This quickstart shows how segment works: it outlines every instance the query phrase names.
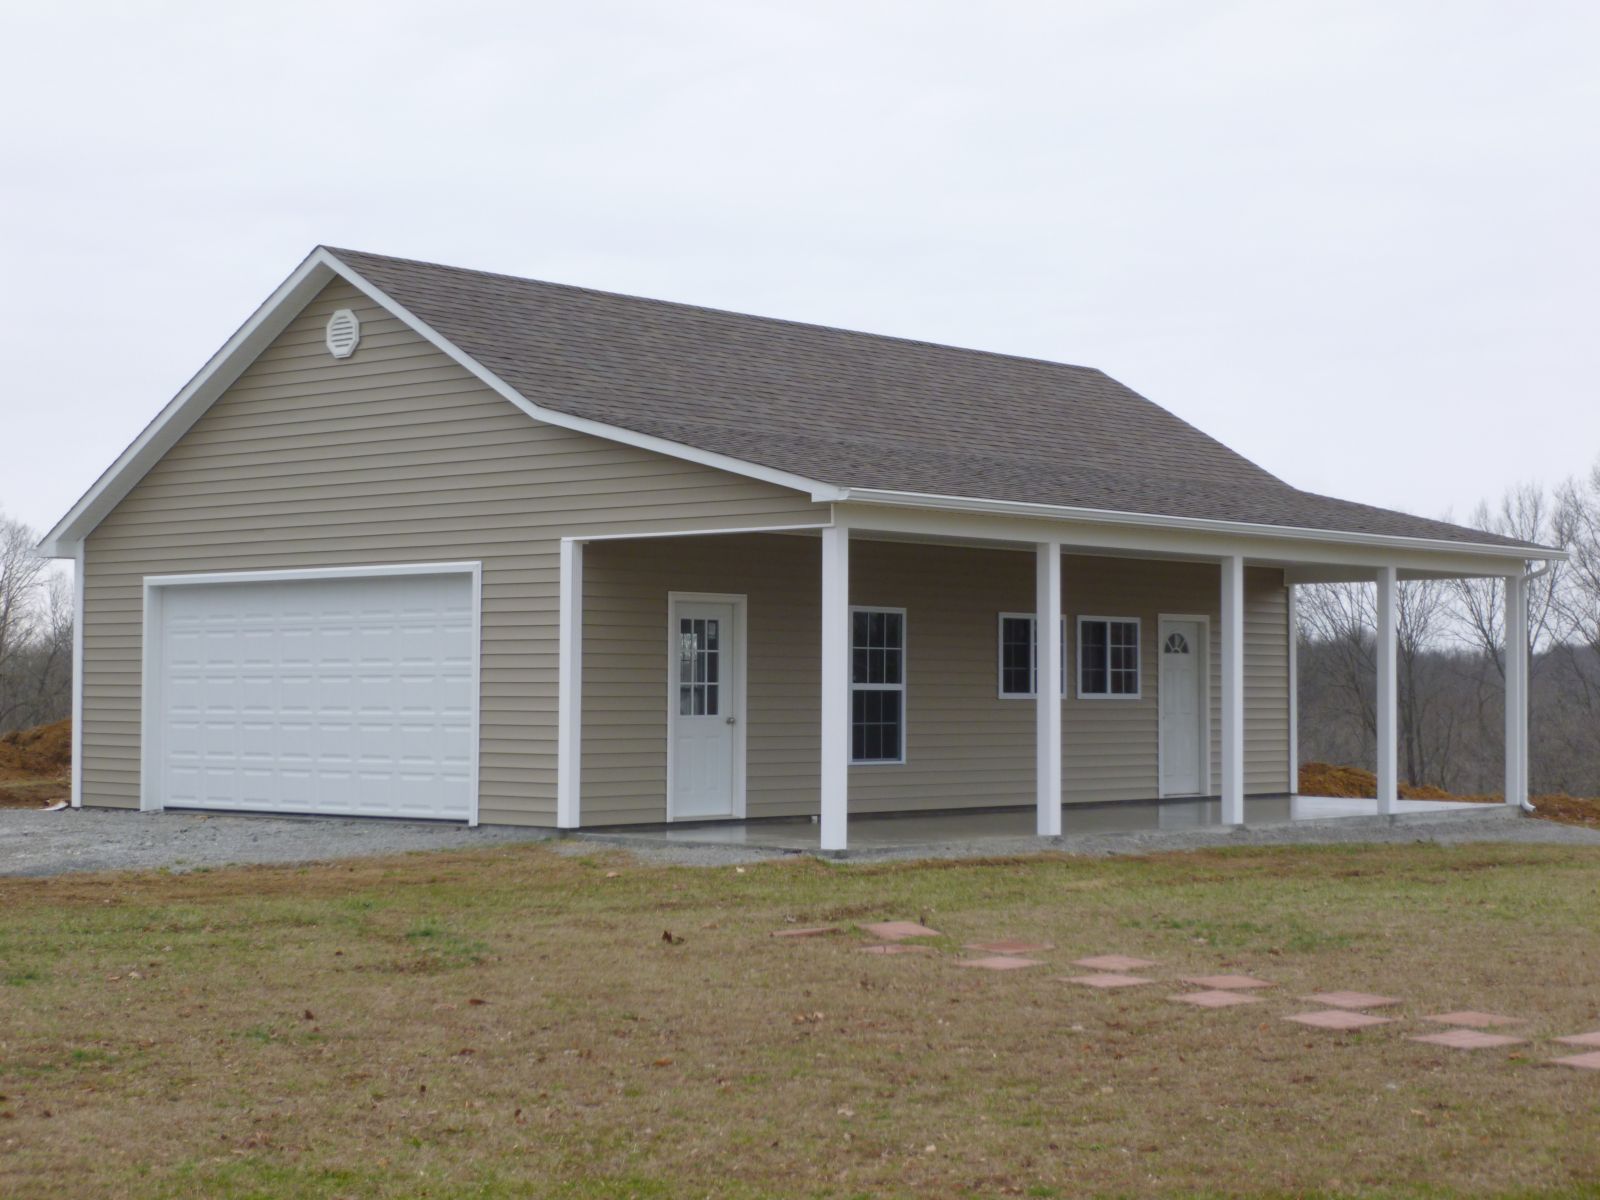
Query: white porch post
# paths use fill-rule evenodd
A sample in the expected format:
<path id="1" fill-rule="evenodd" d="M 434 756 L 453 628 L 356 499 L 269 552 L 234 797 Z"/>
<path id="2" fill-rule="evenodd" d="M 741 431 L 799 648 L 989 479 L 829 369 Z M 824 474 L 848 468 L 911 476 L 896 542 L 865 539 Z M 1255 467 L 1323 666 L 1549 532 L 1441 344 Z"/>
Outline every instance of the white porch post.
<path id="1" fill-rule="evenodd" d="M 1224 825 L 1238 825 L 1244 822 L 1244 605 L 1243 556 L 1230 554 L 1221 561 L 1221 820 Z"/>
<path id="2" fill-rule="evenodd" d="M 1036 677 L 1036 774 L 1037 834 L 1042 837 L 1061 834 L 1062 796 L 1062 689 L 1061 618 L 1062 608 L 1061 545 L 1055 542 L 1036 543 L 1036 574 L 1035 639 L 1037 656 Z"/>
<path id="3" fill-rule="evenodd" d="M 1376 713 L 1377 771 L 1377 808 L 1380 815 L 1390 815 L 1396 811 L 1398 796 L 1397 572 L 1394 566 L 1379 567 L 1377 578 Z"/>
<path id="4" fill-rule="evenodd" d="M 76 548 L 74 572 L 74 601 L 71 752 L 71 808 L 82 808 L 84 770 L 83 747 L 83 711 L 85 602 L 85 569 L 86 561 L 85 540 L 80 540 Z"/>
<path id="5" fill-rule="evenodd" d="M 1298 794 L 1298 680 L 1297 647 L 1298 619 L 1296 586 L 1291 583 L 1286 585 L 1287 605 L 1288 725 L 1288 793 L 1292 797 Z"/>
<path id="6" fill-rule="evenodd" d="M 581 820 L 581 784 L 582 730 L 583 569 L 584 542 L 564 537 L 561 542 L 559 564 L 557 804 L 556 824 L 559 829 L 579 828 Z"/>
<path id="7" fill-rule="evenodd" d="M 1510 805 L 1520 805 L 1526 802 L 1529 790 L 1527 714 L 1528 704 L 1529 659 L 1527 629 L 1527 588 L 1525 579 L 1519 574 L 1505 579 L 1505 705 L 1506 727 L 1505 764 L 1505 802 Z"/>
<path id="8" fill-rule="evenodd" d="M 848 779 L 851 731 L 850 697 L 849 528 L 836 524 L 821 530 L 821 689 L 820 774 L 820 850 L 843 851 L 847 848 L 848 803 Z"/>

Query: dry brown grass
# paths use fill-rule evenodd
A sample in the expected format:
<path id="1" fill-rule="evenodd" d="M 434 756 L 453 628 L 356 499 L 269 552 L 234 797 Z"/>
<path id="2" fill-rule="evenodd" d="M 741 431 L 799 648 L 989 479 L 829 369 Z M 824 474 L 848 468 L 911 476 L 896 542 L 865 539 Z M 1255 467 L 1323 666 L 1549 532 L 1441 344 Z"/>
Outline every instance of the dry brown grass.
<path id="1" fill-rule="evenodd" d="M 575 860 L 535 847 L 315 867 L 0 881 L 0 1196 L 325 1197 L 1027 1195 L 1546 1192 L 1586 1194 L 1600 1176 L 1600 1077 L 1544 1064 L 1559 1049 L 1542 1040 L 1514 1052 L 1454 1053 L 1403 1040 L 1423 1013 L 1470 1006 L 1529 1015 L 1534 1038 L 1600 1027 L 1600 872 L 1594 852 L 1563 847 L 1424 846 L 1254 850 L 1100 861 L 1058 859 L 837 868 L 810 861 L 710 870 L 645 867 L 617 854 Z M 1281 981 L 1265 1004 L 1210 1013 L 1169 1002 L 1170 984 L 1103 994 L 1059 982 L 1071 957 L 1113 950 L 1161 959 L 1160 976 L 1238 968 Z M 1404 996 L 1406 1024 L 1350 1036 L 1284 1023 L 1300 994 L 1352 987 Z M 1004 934 L 1055 942 L 1046 967 L 994 976 L 952 966 L 960 942 Z M 946 933 L 937 953 L 887 958 L 859 954 L 855 922 L 920 915 Z M 835 938 L 783 942 L 766 936 L 790 920 L 848 927 Z"/>

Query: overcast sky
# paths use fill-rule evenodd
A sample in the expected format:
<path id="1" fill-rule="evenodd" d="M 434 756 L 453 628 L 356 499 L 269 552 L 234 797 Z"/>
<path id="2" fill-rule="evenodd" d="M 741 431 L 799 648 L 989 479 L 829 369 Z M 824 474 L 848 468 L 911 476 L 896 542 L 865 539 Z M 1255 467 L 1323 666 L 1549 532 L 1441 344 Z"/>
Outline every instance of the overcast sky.
<path id="1" fill-rule="evenodd" d="M 1556 481 L 1600 457 L 1600 235 L 1600 4 L 1270 0 L 1071 3 L 514 3 L 156 3 L 4 5 L 0 189 L 0 330 L 8 369 L 0 398 L 0 509 L 45 530 L 318 241 L 676 300 L 1098 366 L 1298 486 L 1434 516 L 1525 480 Z"/>

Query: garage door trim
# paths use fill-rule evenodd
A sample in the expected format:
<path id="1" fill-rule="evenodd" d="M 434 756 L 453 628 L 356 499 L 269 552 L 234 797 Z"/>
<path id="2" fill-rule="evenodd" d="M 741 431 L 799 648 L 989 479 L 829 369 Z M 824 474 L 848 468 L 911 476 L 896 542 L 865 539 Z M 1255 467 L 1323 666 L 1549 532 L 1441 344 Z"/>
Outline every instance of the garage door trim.
<path id="1" fill-rule="evenodd" d="M 463 575 L 471 580 L 471 697 L 469 827 L 479 824 L 479 743 L 480 739 L 482 572 L 481 561 L 467 561 L 194 573 L 144 576 L 140 739 L 141 770 L 140 811 L 161 810 L 161 765 L 165 758 L 161 741 L 161 665 L 163 661 L 163 597 L 169 589 L 197 586 L 439 575 Z"/>

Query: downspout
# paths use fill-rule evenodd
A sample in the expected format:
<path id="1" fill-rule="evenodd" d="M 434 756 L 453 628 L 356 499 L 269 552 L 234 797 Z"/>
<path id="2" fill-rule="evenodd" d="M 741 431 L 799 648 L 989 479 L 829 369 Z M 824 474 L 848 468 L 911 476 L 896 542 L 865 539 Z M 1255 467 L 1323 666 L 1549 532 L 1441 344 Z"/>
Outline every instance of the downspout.
<path id="1" fill-rule="evenodd" d="M 1546 574 L 1551 570 L 1552 564 L 1550 560 L 1545 560 L 1545 565 L 1537 571 L 1523 573 L 1521 578 L 1524 585 L 1523 595 L 1525 604 L 1527 597 L 1526 584 Z M 1525 705 L 1531 706 L 1532 679 L 1531 675 L 1532 661 L 1532 649 L 1531 644 L 1522 648 L 1522 652 L 1528 656 L 1528 667 L 1526 685 Z M 1519 806 L 1521 811 L 1531 814 L 1537 810 L 1528 798 L 1524 797 Z M 1529 755 L 1526 725 L 1527 715 L 1525 707 L 1522 717 L 1524 728 L 1523 734 L 1524 756 Z"/>

